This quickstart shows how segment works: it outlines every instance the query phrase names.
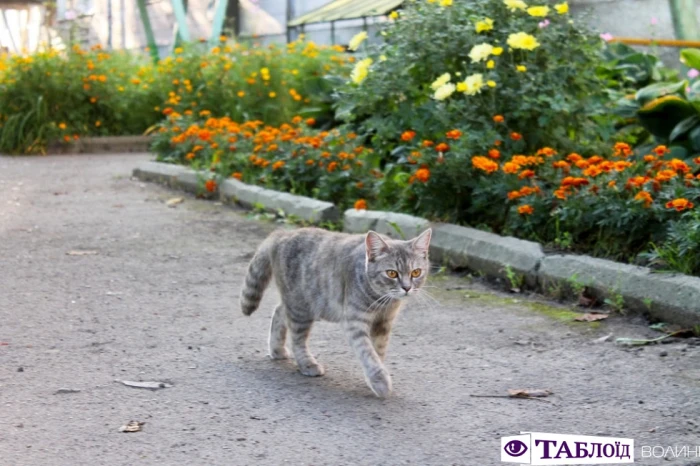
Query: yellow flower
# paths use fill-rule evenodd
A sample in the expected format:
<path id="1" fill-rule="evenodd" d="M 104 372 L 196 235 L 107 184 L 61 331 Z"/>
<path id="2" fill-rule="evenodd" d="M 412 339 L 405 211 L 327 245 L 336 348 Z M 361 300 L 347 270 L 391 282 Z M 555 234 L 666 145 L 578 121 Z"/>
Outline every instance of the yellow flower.
<path id="1" fill-rule="evenodd" d="M 536 17 L 546 17 L 549 12 L 549 7 L 545 6 L 534 6 L 527 9 L 527 13 L 531 16 Z"/>
<path id="2" fill-rule="evenodd" d="M 527 67 L 523 65 L 517 65 L 516 68 L 518 72 L 525 72 L 527 71 Z"/>
<path id="3" fill-rule="evenodd" d="M 495 47 L 492 51 L 492 55 L 496 56 L 500 56 L 503 52 L 504 49 L 501 47 Z"/>
<path id="4" fill-rule="evenodd" d="M 95 125 L 96 127 L 100 127 L 102 123 L 100 123 L 102 122 L 98 120 L 95 123 Z"/>
<path id="5" fill-rule="evenodd" d="M 363 41 L 367 39 L 368 35 L 366 31 L 362 31 L 357 34 L 350 40 L 348 45 L 348 49 L 352 51 L 356 51 Z"/>
<path id="6" fill-rule="evenodd" d="M 437 100 L 444 100 L 451 96 L 455 92 L 456 88 L 455 84 L 450 83 L 446 83 L 440 87 L 436 90 L 433 97 Z"/>
<path id="7" fill-rule="evenodd" d="M 452 6 L 453 2 L 453 0 L 440 0 L 440 6 L 445 7 Z"/>
<path id="8" fill-rule="evenodd" d="M 477 33 L 479 33 L 489 31 L 493 29 L 493 25 L 494 23 L 493 19 L 487 18 L 486 18 L 482 21 L 478 21 L 475 26 L 475 29 Z"/>
<path id="9" fill-rule="evenodd" d="M 487 86 L 488 86 L 492 88 L 496 87 L 496 82 L 492 80 L 489 80 L 486 82 Z"/>
<path id="10" fill-rule="evenodd" d="M 58 126 L 61 130 L 65 130 L 67 127 L 67 125 L 63 122 L 58 125 Z"/>
<path id="11" fill-rule="evenodd" d="M 276 96 L 276 92 L 272 91 L 270 92 L 269 93 L 269 97 L 271 98 L 275 98 Z"/>
<path id="12" fill-rule="evenodd" d="M 487 43 L 483 43 L 477 45 L 473 47 L 469 53 L 469 57 L 470 57 L 473 63 L 482 61 L 486 60 L 493 50 L 493 46 Z"/>
<path id="13" fill-rule="evenodd" d="M 555 4 L 554 7 L 559 14 L 562 15 L 568 13 L 569 9 L 569 6 L 567 2 L 562 2 L 564 3 Z"/>
<path id="14" fill-rule="evenodd" d="M 380 55 L 379 60 L 382 61 L 382 62 L 387 60 L 387 59 L 386 55 Z"/>
<path id="15" fill-rule="evenodd" d="M 507 40 L 507 44 L 513 48 L 516 49 L 534 50 L 536 48 L 540 45 L 536 38 L 529 34 L 522 32 L 517 32 L 519 33 L 510 34 Z"/>
<path id="16" fill-rule="evenodd" d="M 493 69 L 495 67 L 495 63 L 494 60 L 489 60 L 486 65 L 487 69 Z"/>
<path id="17" fill-rule="evenodd" d="M 240 92 L 239 90 L 237 94 L 239 98 L 240 96 L 241 98 L 245 96 L 245 92 L 241 90 Z"/>
<path id="18" fill-rule="evenodd" d="M 524 1 L 520 0 L 504 0 L 504 3 L 508 9 L 512 12 L 514 12 L 517 10 L 524 10 L 527 8 L 527 4 Z"/>
<path id="19" fill-rule="evenodd" d="M 460 92 L 464 92 L 467 90 L 467 86 L 466 83 L 462 82 L 458 82 L 456 86 L 456 91 Z"/>
<path id="20" fill-rule="evenodd" d="M 178 47 L 174 49 L 174 53 L 177 54 L 179 54 L 183 52 L 183 48 L 179 47 Z"/>
<path id="21" fill-rule="evenodd" d="M 466 86 L 466 90 L 462 92 L 468 95 L 474 95 L 480 93 L 482 88 L 484 87 L 483 75 L 479 73 L 467 77 L 464 82 Z"/>
<path id="22" fill-rule="evenodd" d="M 397 11 L 393 11 L 389 14 L 389 18 L 393 20 L 395 20 L 399 18 L 399 15 Z"/>
<path id="23" fill-rule="evenodd" d="M 451 77 L 450 73 L 445 73 L 439 77 L 431 84 L 431 89 L 436 90 L 446 84 L 450 81 Z"/>
<path id="24" fill-rule="evenodd" d="M 359 84 L 366 79 L 369 71 L 369 68 L 372 63 L 372 58 L 366 58 L 356 63 L 354 68 L 351 73 L 351 79 L 355 84 Z"/>

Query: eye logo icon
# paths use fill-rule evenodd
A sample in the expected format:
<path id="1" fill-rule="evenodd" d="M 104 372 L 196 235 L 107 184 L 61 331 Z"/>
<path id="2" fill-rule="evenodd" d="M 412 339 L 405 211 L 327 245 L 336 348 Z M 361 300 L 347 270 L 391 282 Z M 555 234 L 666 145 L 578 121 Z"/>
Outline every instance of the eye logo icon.
<path id="1" fill-rule="evenodd" d="M 504 446 L 504 451 L 510 456 L 515 457 L 519 457 L 526 453 L 529 447 L 523 442 L 519 440 L 513 440 L 509 442 Z"/>

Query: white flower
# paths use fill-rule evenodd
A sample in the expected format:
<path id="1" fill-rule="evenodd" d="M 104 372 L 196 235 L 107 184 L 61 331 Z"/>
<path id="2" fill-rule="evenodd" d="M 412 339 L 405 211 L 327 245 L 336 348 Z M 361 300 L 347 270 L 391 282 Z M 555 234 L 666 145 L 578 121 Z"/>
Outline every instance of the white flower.
<path id="1" fill-rule="evenodd" d="M 439 77 L 431 84 L 431 89 L 436 90 L 446 84 L 450 81 L 451 77 L 450 73 L 445 73 Z"/>
<path id="2" fill-rule="evenodd" d="M 348 45 L 348 49 L 352 51 L 356 51 L 363 41 L 367 39 L 368 35 L 366 31 L 362 31 L 357 34 L 350 40 Z"/>
<path id="3" fill-rule="evenodd" d="M 487 43 L 483 43 L 477 45 L 473 47 L 469 53 L 469 57 L 470 57 L 473 63 L 482 61 L 487 59 L 490 54 L 492 54 L 494 47 Z"/>
<path id="4" fill-rule="evenodd" d="M 441 101 L 446 99 L 452 95 L 455 91 L 456 87 L 453 83 L 446 83 L 438 88 L 435 92 L 433 97 L 437 100 Z"/>

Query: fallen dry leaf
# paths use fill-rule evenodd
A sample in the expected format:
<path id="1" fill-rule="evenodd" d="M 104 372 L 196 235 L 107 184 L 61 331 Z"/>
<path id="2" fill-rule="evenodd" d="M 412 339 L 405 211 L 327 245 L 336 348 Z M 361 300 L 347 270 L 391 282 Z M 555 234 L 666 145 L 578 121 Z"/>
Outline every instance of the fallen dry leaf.
<path id="1" fill-rule="evenodd" d="M 71 250 L 66 253 L 67 255 L 74 256 L 94 255 L 98 255 L 98 251 L 94 250 Z"/>
<path id="2" fill-rule="evenodd" d="M 166 200 L 166 205 L 170 207 L 175 207 L 176 205 L 184 202 L 184 198 L 180 197 L 176 197 L 178 198 L 172 198 L 167 201 Z"/>
<path id="3" fill-rule="evenodd" d="M 549 390 L 545 389 L 509 389 L 508 393 L 510 397 L 519 398 L 539 398 L 546 397 L 553 394 L 553 392 Z"/>
<path id="4" fill-rule="evenodd" d="M 129 423 L 119 428 L 119 431 L 122 432 L 129 433 L 142 431 L 141 426 L 145 424 L 145 422 L 139 421 L 130 421 Z"/>
<path id="5" fill-rule="evenodd" d="M 147 381 L 143 382 L 139 381 L 120 381 L 123 385 L 135 388 L 139 388 L 146 389 L 155 390 L 172 387 L 172 385 L 164 382 L 153 382 Z"/>
<path id="6" fill-rule="evenodd" d="M 579 316 L 574 319 L 575 321 L 582 322 L 592 322 L 601 320 L 609 318 L 609 314 L 597 313 L 587 313 Z"/>

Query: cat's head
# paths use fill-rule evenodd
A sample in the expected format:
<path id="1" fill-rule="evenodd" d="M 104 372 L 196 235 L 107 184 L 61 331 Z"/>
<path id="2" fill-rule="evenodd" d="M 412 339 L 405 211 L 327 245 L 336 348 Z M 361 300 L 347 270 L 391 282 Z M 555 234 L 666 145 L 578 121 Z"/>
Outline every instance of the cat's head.
<path id="1" fill-rule="evenodd" d="M 393 240 L 384 237 L 373 231 L 368 232 L 365 239 L 366 259 L 366 271 L 372 288 L 383 295 L 388 294 L 394 298 L 405 298 L 417 292 L 427 279 L 430 267 L 428 253 L 432 230 L 428 229 L 416 238 L 406 241 Z"/>

